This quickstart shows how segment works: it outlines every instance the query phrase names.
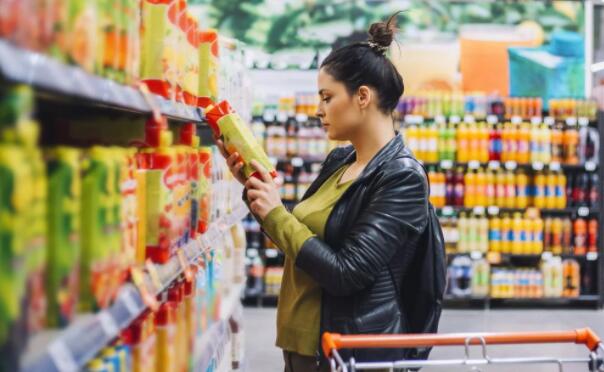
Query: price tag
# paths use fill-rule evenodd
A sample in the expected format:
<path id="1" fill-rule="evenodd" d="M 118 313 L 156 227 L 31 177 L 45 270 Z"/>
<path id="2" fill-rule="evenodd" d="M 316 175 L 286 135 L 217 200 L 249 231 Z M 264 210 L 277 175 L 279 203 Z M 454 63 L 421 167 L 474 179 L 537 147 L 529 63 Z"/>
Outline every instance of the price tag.
<path id="1" fill-rule="evenodd" d="M 288 116 L 287 114 L 283 112 L 279 112 L 277 115 L 277 121 L 281 122 L 282 123 L 286 122 L 288 118 Z"/>
<path id="2" fill-rule="evenodd" d="M 266 257 L 270 258 L 274 258 L 278 257 L 278 251 L 276 249 L 272 249 L 270 248 L 265 250 Z"/>
<path id="3" fill-rule="evenodd" d="M 414 123 L 413 121 L 413 117 L 414 119 L 413 115 L 405 115 L 404 120 L 405 123 L 408 124 L 412 124 Z"/>
<path id="4" fill-rule="evenodd" d="M 551 162 L 549 165 L 549 169 L 552 171 L 559 171 L 561 168 L 561 164 L 558 162 Z"/>
<path id="5" fill-rule="evenodd" d="M 498 252 L 488 252 L 487 257 L 487 261 L 491 264 L 497 264 L 501 263 L 501 254 Z"/>
<path id="6" fill-rule="evenodd" d="M 593 161 L 588 161 L 585 163 L 585 167 L 586 171 L 591 172 L 595 171 L 596 167 L 596 163 Z"/>
<path id="7" fill-rule="evenodd" d="M 446 119 L 445 116 L 441 115 L 436 115 L 434 121 L 438 124 L 442 124 L 446 123 Z"/>
<path id="8" fill-rule="evenodd" d="M 450 216 L 454 214 L 454 210 L 453 208 L 449 206 L 446 206 L 442 208 L 442 214 L 445 216 Z"/>
<path id="9" fill-rule="evenodd" d="M 105 311 L 101 311 L 97 316 L 97 317 L 105 335 L 112 338 L 118 334 L 119 330 L 118 326 L 115 321 L 109 313 Z"/>
<path id="10" fill-rule="evenodd" d="M 145 265 L 146 269 L 149 274 L 152 283 L 156 290 L 155 292 L 157 292 L 162 288 L 162 284 L 158 274 L 156 266 L 153 263 L 150 259 L 147 259 Z"/>
<path id="11" fill-rule="evenodd" d="M 511 119 L 511 123 L 514 124 L 518 124 L 522 123 L 522 118 L 518 116 L 513 116 Z"/>
<path id="12" fill-rule="evenodd" d="M 450 160 L 444 160 L 440 162 L 440 165 L 441 169 L 447 170 L 452 168 L 453 166 L 453 162 Z"/>
<path id="13" fill-rule="evenodd" d="M 484 215 L 485 211 L 485 207 L 483 206 L 477 206 L 473 208 L 473 213 L 476 215 Z"/>
<path id="14" fill-rule="evenodd" d="M 302 167 L 304 164 L 304 160 L 302 158 L 298 157 L 293 157 L 291 161 L 292 166 L 297 167 Z"/>
<path id="15" fill-rule="evenodd" d="M 543 170 L 544 166 L 545 165 L 541 162 L 534 162 L 532 165 L 534 170 L 537 171 L 539 171 Z"/>
<path id="16" fill-rule="evenodd" d="M 585 207 L 579 207 L 577 211 L 577 214 L 581 217 L 587 217 L 589 214 L 589 208 Z"/>
<path id="17" fill-rule="evenodd" d="M 477 251 L 472 251 L 470 255 L 470 256 L 473 260 L 477 260 L 482 258 L 482 253 Z"/>
<path id="18" fill-rule="evenodd" d="M 507 161 L 505 164 L 505 168 L 508 170 L 515 170 L 517 167 L 517 163 L 514 161 Z"/>
<path id="19" fill-rule="evenodd" d="M 500 168 L 500 162 L 498 161 L 489 161 L 488 166 L 490 169 L 497 170 Z"/>
<path id="20" fill-rule="evenodd" d="M 577 124 L 577 119 L 573 117 L 571 117 L 566 119 L 566 124 L 569 126 L 576 126 Z"/>
<path id="21" fill-rule="evenodd" d="M 193 274 L 191 270 L 190 266 L 186 258 L 183 250 L 179 249 L 177 252 L 178 259 L 182 270 L 187 281 L 190 282 L 193 280 Z"/>
<path id="22" fill-rule="evenodd" d="M 596 252 L 588 252 L 586 255 L 586 259 L 589 261 L 596 261 L 598 258 L 598 253 Z"/>
<path id="23" fill-rule="evenodd" d="M 123 297 L 122 295 L 122 300 L 129 314 L 133 316 L 138 315 L 139 311 L 139 310 L 138 306 L 136 302 L 132 297 L 131 293 L 127 291 L 125 291 Z"/>
<path id="24" fill-rule="evenodd" d="M 471 169 L 478 169 L 480 166 L 480 162 L 475 160 L 471 160 L 473 161 L 468 162 L 468 168 Z"/>
<path id="25" fill-rule="evenodd" d="M 460 123 L 461 119 L 460 117 L 456 115 L 452 115 L 449 120 L 450 123 L 452 124 L 456 124 Z"/>
<path id="26" fill-rule="evenodd" d="M 493 125 L 498 123 L 498 117 L 495 115 L 488 115 L 487 118 L 487 123 Z"/>
<path id="27" fill-rule="evenodd" d="M 48 348 L 48 352 L 55 365 L 59 371 L 64 372 L 78 372 L 78 367 L 76 361 L 72 353 L 67 346 L 62 340 L 58 340 L 51 343 Z"/>
<path id="28" fill-rule="evenodd" d="M 143 274 L 139 267 L 131 267 L 131 276 L 134 283 L 138 288 L 142 299 L 146 306 L 155 311 L 159 308 L 159 304 L 155 296 L 151 294 L 145 282 Z"/>
<path id="29" fill-rule="evenodd" d="M 541 124 L 542 120 L 541 117 L 538 117 L 536 116 L 531 118 L 531 122 L 533 125 L 537 125 Z"/>
<path id="30" fill-rule="evenodd" d="M 489 206 L 488 209 L 488 214 L 492 216 L 496 216 L 499 215 L 500 210 L 498 206 Z"/>
<path id="31" fill-rule="evenodd" d="M 553 126 L 555 123 L 555 119 L 553 117 L 549 117 L 549 116 L 544 118 L 544 123 L 549 126 Z"/>
<path id="32" fill-rule="evenodd" d="M 543 252 L 541 256 L 542 260 L 547 261 L 551 259 L 552 259 L 553 255 L 552 252 Z"/>
<path id="33" fill-rule="evenodd" d="M 415 121 L 419 124 L 423 124 L 424 122 L 424 117 L 419 115 L 417 115 L 415 120 L 417 120 Z"/>
<path id="34" fill-rule="evenodd" d="M 585 117 L 580 117 L 578 120 L 579 127 L 580 126 L 585 127 L 589 125 L 589 119 Z"/>
<path id="35" fill-rule="evenodd" d="M 272 112 L 265 112 L 263 115 L 263 121 L 268 122 L 273 122 L 275 119 L 275 114 Z"/>
<path id="36" fill-rule="evenodd" d="M 472 115 L 465 115 L 464 118 L 464 122 L 467 123 L 475 123 L 475 117 Z"/>
<path id="37" fill-rule="evenodd" d="M 304 114 L 297 114 L 296 117 L 296 121 L 299 123 L 306 123 L 308 120 L 308 115 Z"/>

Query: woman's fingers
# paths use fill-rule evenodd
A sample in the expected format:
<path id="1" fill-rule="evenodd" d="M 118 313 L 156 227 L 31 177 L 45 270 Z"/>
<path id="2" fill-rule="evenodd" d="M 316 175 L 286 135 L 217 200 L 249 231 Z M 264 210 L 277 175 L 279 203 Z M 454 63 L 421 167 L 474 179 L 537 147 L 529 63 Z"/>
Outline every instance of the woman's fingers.
<path id="1" fill-rule="evenodd" d="M 255 177 L 250 177 L 246 182 L 245 187 L 249 190 L 255 189 L 262 190 L 266 188 L 267 184 L 261 180 Z"/>
<path id="2" fill-rule="evenodd" d="M 229 167 L 230 168 L 234 168 L 234 167 L 237 163 L 239 160 L 239 154 L 236 152 L 227 157 L 227 164 Z"/>
<path id="3" fill-rule="evenodd" d="M 215 137 L 216 144 L 224 158 L 228 158 L 229 156 L 225 148 L 223 141 Z"/>
<path id="4" fill-rule="evenodd" d="M 264 166 L 261 165 L 258 161 L 254 160 L 252 160 L 250 164 L 261 176 L 263 181 L 269 184 L 270 184 L 274 181 L 270 175 Z"/>

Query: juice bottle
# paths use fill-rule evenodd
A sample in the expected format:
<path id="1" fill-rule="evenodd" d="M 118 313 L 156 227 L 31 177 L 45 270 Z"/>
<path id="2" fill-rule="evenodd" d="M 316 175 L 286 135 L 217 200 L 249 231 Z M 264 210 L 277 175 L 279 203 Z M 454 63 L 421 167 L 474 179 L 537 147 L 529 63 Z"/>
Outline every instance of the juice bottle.
<path id="1" fill-rule="evenodd" d="M 580 267 L 577 261 L 572 259 L 568 259 L 563 261 L 563 275 L 564 279 L 563 292 L 563 297 L 578 297 L 580 293 Z"/>
<path id="2" fill-rule="evenodd" d="M 199 107 L 205 108 L 217 101 L 218 97 L 219 51 L 218 32 L 213 29 L 208 29 L 199 32 L 197 36 L 199 61 L 198 104 Z"/>
<path id="3" fill-rule="evenodd" d="M 472 262 L 472 278 L 471 280 L 472 296 L 477 297 L 484 297 L 488 295 L 489 291 L 489 266 L 488 262 L 484 259 L 480 259 Z"/>
<path id="4" fill-rule="evenodd" d="M 587 230 L 587 224 L 584 218 L 577 218 L 574 222 L 573 226 L 574 238 L 573 240 L 574 252 L 575 255 L 585 255 L 587 248 L 588 239 Z"/>
<path id="5" fill-rule="evenodd" d="M 549 164 L 552 160 L 552 148 L 551 144 L 552 140 L 552 133 L 548 125 L 544 123 L 542 123 L 539 129 L 539 145 L 540 161 L 545 164 Z"/>
<path id="6" fill-rule="evenodd" d="M 489 252 L 502 252 L 502 220 L 497 216 L 495 216 L 490 219 L 489 224 Z"/>
<path id="7" fill-rule="evenodd" d="M 486 197 L 486 205 L 488 206 L 492 206 L 496 205 L 496 188 L 495 175 L 492 170 L 489 169 L 486 173 L 486 193 L 485 191 Z"/>
<path id="8" fill-rule="evenodd" d="M 469 225 L 466 213 L 462 212 L 459 216 L 458 225 L 459 236 L 458 245 L 458 249 L 457 249 L 459 253 L 465 253 L 469 251 L 468 243 L 469 233 Z"/>
<path id="9" fill-rule="evenodd" d="M 479 160 L 484 163 L 488 162 L 490 158 L 489 151 L 489 126 L 483 122 L 479 124 L 480 137 L 479 142 Z"/>
<path id="10" fill-rule="evenodd" d="M 574 206 L 587 206 L 587 195 L 589 184 L 589 175 L 586 173 L 581 173 L 576 176 L 573 189 L 573 198 L 572 196 Z"/>
<path id="11" fill-rule="evenodd" d="M 487 206 L 487 180 L 486 174 L 482 168 L 479 168 L 476 174 L 475 183 L 475 204 L 478 206 Z"/>
<path id="12" fill-rule="evenodd" d="M 512 227 L 512 220 L 508 214 L 504 214 L 501 224 L 502 238 L 501 249 L 501 253 L 507 254 L 512 253 L 512 245 L 514 234 Z"/>
<path id="13" fill-rule="evenodd" d="M 515 213 L 513 218 L 512 227 L 512 245 L 511 249 L 512 249 L 511 253 L 519 255 L 526 253 L 523 251 L 524 245 L 525 240 L 526 242 L 526 234 L 523 229 L 523 221 L 520 213 Z"/>
<path id="14" fill-rule="evenodd" d="M 464 181 L 464 207 L 472 207 L 476 206 L 476 175 L 475 171 L 470 170 L 465 174 Z"/>
<path id="15" fill-rule="evenodd" d="M 531 139 L 530 143 L 531 161 L 534 162 L 541 162 L 541 151 L 542 151 L 540 139 L 540 128 L 538 124 L 533 124 L 531 128 Z"/>
<path id="16" fill-rule="evenodd" d="M 564 218 L 563 223 L 562 244 L 563 250 L 563 254 L 571 255 L 573 252 L 572 232 L 573 228 L 571 220 L 567 217 L 568 218 Z"/>
<path id="17" fill-rule="evenodd" d="M 524 139 L 524 136 L 522 132 L 519 124 L 512 123 L 510 127 L 510 149 L 511 153 L 509 157 L 510 157 L 510 161 L 520 162 L 520 160 L 524 160 L 527 150 L 525 142 L 521 143 Z"/>
<path id="18" fill-rule="evenodd" d="M 504 207 L 509 208 L 515 208 L 517 203 L 516 191 L 515 174 L 511 171 L 507 171 L 505 177 L 505 190 L 506 188 L 505 197 L 505 202 Z"/>
<path id="19" fill-rule="evenodd" d="M 479 252 L 486 253 L 488 252 L 489 244 L 489 219 L 483 216 L 478 219 L 478 232 L 479 242 L 477 247 Z"/>
<path id="20" fill-rule="evenodd" d="M 516 178 L 516 207 L 521 209 L 527 208 L 528 204 L 529 194 L 529 190 L 528 177 L 524 171 L 519 171 L 516 175 L 515 180 Z"/>
<path id="21" fill-rule="evenodd" d="M 451 170 L 447 170 L 445 176 L 445 204 L 451 206 L 455 205 L 455 175 L 453 171 Z"/>
<path id="22" fill-rule="evenodd" d="M 455 161 L 456 157 L 457 148 L 456 131 L 455 127 L 452 123 L 448 123 L 446 129 L 446 149 L 447 147 L 446 156 L 447 160 Z"/>
<path id="23" fill-rule="evenodd" d="M 457 161 L 461 163 L 467 163 L 470 159 L 470 153 L 469 144 L 470 146 L 469 137 L 469 131 L 468 127 L 466 123 L 460 123 L 457 128 Z"/>
<path id="24" fill-rule="evenodd" d="M 438 207 L 437 201 L 438 187 L 436 177 L 436 172 L 434 167 L 430 167 L 428 170 L 428 179 L 431 186 L 429 198 L 430 202 L 436 207 Z"/>
<path id="25" fill-rule="evenodd" d="M 548 172 L 546 176 L 546 191 L 545 195 L 546 207 L 552 209 L 556 208 L 558 204 L 557 189 L 558 178 L 556 174 L 552 172 Z"/>
<path id="26" fill-rule="evenodd" d="M 562 219 L 558 218 L 554 218 L 552 222 L 551 231 L 552 236 L 551 245 L 551 250 L 554 255 L 558 255 L 562 254 L 562 242 L 563 224 Z"/>
<path id="27" fill-rule="evenodd" d="M 576 127 L 568 126 L 565 131 L 563 135 L 564 157 L 564 161 L 566 164 L 575 165 L 579 163 L 578 153 L 579 135 Z"/>
<path id="28" fill-rule="evenodd" d="M 176 350 L 177 344 L 176 305 L 172 302 L 169 301 L 162 304 L 155 316 L 155 324 L 157 341 L 156 346 L 156 358 L 155 371 L 159 372 L 176 370 L 177 362 Z"/>
<path id="29" fill-rule="evenodd" d="M 126 330 L 122 332 L 121 338 L 123 342 L 130 346 L 132 357 L 132 372 L 139 372 L 155 370 L 156 360 L 155 361 L 156 347 L 156 340 L 154 318 L 154 314 L 150 312 L 143 315 L 132 323 Z"/>
<path id="30" fill-rule="evenodd" d="M 529 163 L 531 158 L 530 149 L 530 145 L 531 135 L 530 126 L 527 122 L 522 122 L 517 128 L 516 136 L 518 145 L 516 155 L 516 160 L 518 163 L 525 164 Z"/>
<path id="31" fill-rule="evenodd" d="M 549 252 L 553 251 L 552 250 L 552 219 L 550 218 L 546 218 L 544 222 L 543 239 L 543 245 L 544 251 Z"/>
<path id="32" fill-rule="evenodd" d="M 417 126 L 413 124 L 410 124 L 410 125 L 406 127 L 405 134 L 405 136 L 406 142 L 411 151 L 420 159 L 419 152 L 419 130 Z"/>
<path id="33" fill-rule="evenodd" d="M 141 4 L 143 24 L 141 28 L 142 32 L 141 41 L 141 59 L 140 76 L 141 80 L 148 88 L 151 92 L 169 98 L 169 87 L 164 77 L 164 63 L 162 62 L 164 55 L 164 50 L 166 47 L 164 37 L 168 28 L 168 7 L 174 0 L 163 0 L 159 1 L 143 0 Z"/>
<path id="34" fill-rule="evenodd" d="M 592 208 L 597 208 L 599 203 L 600 194 L 599 187 L 599 177 L 597 173 L 592 173 L 589 177 L 589 185 L 588 198 L 589 206 Z"/>
<path id="35" fill-rule="evenodd" d="M 438 160 L 442 161 L 443 160 L 448 160 L 447 141 L 447 129 L 445 121 L 441 121 L 436 124 L 438 135 L 438 141 L 437 146 L 438 156 Z"/>
<path id="36" fill-rule="evenodd" d="M 427 124 L 423 124 L 418 126 L 418 138 L 419 140 L 418 145 L 418 149 L 417 158 L 423 161 L 427 161 L 429 156 L 430 146 L 430 142 Z"/>
<path id="37" fill-rule="evenodd" d="M 507 122 L 503 125 L 502 134 L 502 146 L 501 161 L 505 162 L 513 160 L 512 155 L 515 150 L 515 145 L 513 142 L 511 127 L 511 123 Z"/>
<path id="38" fill-rule="evenodd" d="M 441 208 L 445 206 L 446 202 L 445 197 L 446 199 L 446 184 L 445 173 L 441 172 L 437 172 L 436 175 L 436 179 L 438 187 L 437 205 Z"/>
<path id="39" fill-rule="evenodd" d="M 595 219 L 590 219 L 588 223 L 588 236 L 587 251 L 590 252 L 597 252 L 598 248 L 597 246 L 598 240 L 598 220 L 594 218 Z"/>
<path id="40" fill-rule="evenodd" d="M 478 223 L 478 219 L 476 215 L 471 214 L 468 220 L 468 252 L 475 252 L 479 251 L 479 238 Z"/>
<path id="41" fill-rule="evenodd" d="M 534 194 L 534 203 L 535 207 L 540 208 L 546 208 L 546 179 L 545 175 L 540 171 L 535 177 Z"/>
<path id="42" fill-rule="evenodd" d="M 540 217 L 536 217 L 538 218 L 533 219 L 531 229 L 532 227 L 532 241 L 531 254 L 540 254 L 544 251 L 543 242 L 543 234 L 544 225 L 543 221 Z"/>
<path id="43" fill-rule="evenodd" d="M 506 176 L 505 172 L 501 169 L 498 169 L 496 175 L 496 182 L 495 186 L 496 194 L 496 205 L 501 208 L 506 206 Z"/>
<path id="44" fill-rule="evenodd" d="M 502 146 L 502 129 L 501 124 L 495 124 L 491 129 L 489 133 L 489 140 L 490 144 L 489 149 L 489 161 L 501 161 Z"/>
<path id="45" fill-rule="evenodd" d="M 76 149 L 64 147 L 57 147 L 48 152 L 49 159 L 47 164 L 48 180 L 48 253 L 47 260 L 48 325 L 52 327 L 66 326 L 72 319 L 75 314 L 78 301 L 78 297 L 80 250 L 80 201 L 81 189 L 80 166 L 80 152 Z"/>
<path id="46" fill-rule="evenodd" d="M 555 125 L 552 127 L 551 134 L 551 161 L 556 162 L 562 163 L 564 160 L 563 131 L 561 125 Z"/>
<path id="47" fill-rule="evenodd" d="M 566 175 L 562 172 L 558 172 L 556 179 L 555 196 L 555 208 L 562 209 L 566 208 L 567 204 L 566 193 Z"/>

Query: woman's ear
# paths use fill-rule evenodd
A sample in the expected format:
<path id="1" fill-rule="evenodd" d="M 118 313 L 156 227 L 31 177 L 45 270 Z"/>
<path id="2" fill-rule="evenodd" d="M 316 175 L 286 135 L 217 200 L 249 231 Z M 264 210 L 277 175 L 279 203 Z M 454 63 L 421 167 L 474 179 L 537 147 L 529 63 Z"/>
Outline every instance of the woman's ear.
<path id="1" fill-rule="evenodd" d="M 360 109 L 364 109 L 368 108 L 373 98 L 373 91 L 368 87 L 369 86 L 363 85 L 358 88 L 357 94 L 357 98 L 359 105 Z"/>

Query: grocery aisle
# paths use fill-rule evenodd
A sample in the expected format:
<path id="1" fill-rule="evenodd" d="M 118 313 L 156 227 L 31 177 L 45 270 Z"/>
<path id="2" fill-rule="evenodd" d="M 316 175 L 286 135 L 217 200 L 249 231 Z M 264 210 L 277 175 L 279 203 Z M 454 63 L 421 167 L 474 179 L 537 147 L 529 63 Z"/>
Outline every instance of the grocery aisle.
<path id="1" fill-rule="evenodd" d="M 458 332 L 480 332 L 537 331 L 572 329 L 589 326 L 598 334 L 604 334 L 604 311 L 600 310 L 531 310 L 462 310 L 446 309 L 442 316 L 439 331 L 443 333 Z M 276 308 L 244 308 L 244 325 L 246 329 L 246 371 L 251 372 L 261 371 L 270 372 L 283 371 L 283 364 L 280 350 L 274 346 Z M 585 348 L 574 345 L 546 345 L 535 348 L 523 346 L 505 346 L 491 349 L 495 352 L 489 352 L 489 356 L 498 357 L 533 356 L 546 355 L 561 357 L 568 356 L 585 356 Z M 463 348 L 435 348 L 431 355 L 431 359 L 446 358 L 463 358 Z M 514 372 L 550 372 L 556 370 L 554 366 L 538 365 L 540 366 L 513 366 Z M 426 368 L 421 371 L 466 371 L 463 369 L 448 368 L 444 369 Z M 482 371 L 510 371 L 512 367 L 490 367 Z M 575 366 L 570 368 L 565 368 L 565 372 L 570 371 L 585 371 L 584 367 Z M 480 354 L 480 349 L 472 349 L 472 355 L 476 356 Z"/>

